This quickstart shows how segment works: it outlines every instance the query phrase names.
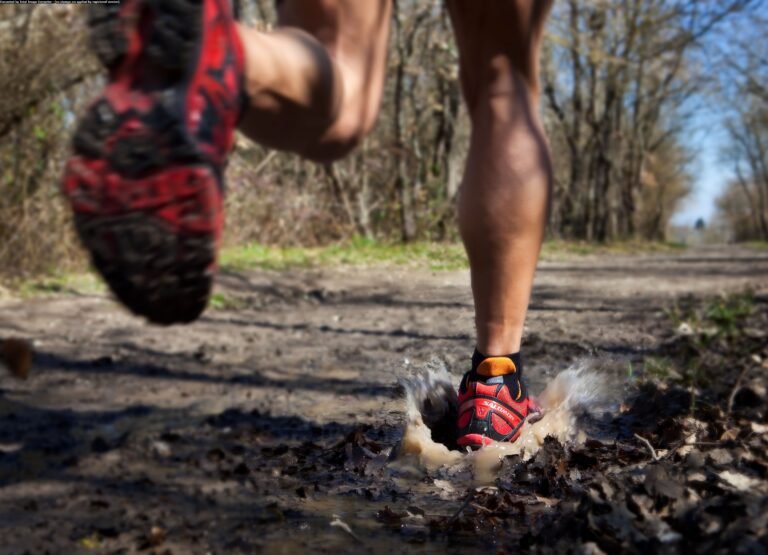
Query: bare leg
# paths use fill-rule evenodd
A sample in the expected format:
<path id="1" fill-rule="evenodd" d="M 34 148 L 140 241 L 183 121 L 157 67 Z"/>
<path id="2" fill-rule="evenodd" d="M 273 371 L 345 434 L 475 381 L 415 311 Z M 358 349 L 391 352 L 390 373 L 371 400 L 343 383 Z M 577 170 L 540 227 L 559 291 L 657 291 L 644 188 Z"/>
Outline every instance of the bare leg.
<path id="1" fill-rule="evenodd" d="M 267 146 L 296 152 L 308 158 L 323 161 L 339 158 L 354 148 L 373 126 L 378 113 L 386 70 L 386 57 L 392 5 L 391 0 L 283 0 L 278 7 L 279 27 L 270 33 L 241 26 L 239 30 L 246 56 L 246 88 L 251 102 L 239 127 L 250 137 Z"/>
<path id="2" fill-rule="evenodd" d="M 468 0 L 447 0 L 460 49 L 462 86 L 472 121 L 471 146 L 460 197 L 459 226 L 470 259 L 479 350 L 486 354 L 505 354 L 518 351 L 545 223 L 551 177 L 549 154 L 538 114 L 538 51 L 543 24 L 551 2 L 530 0 L 501 0 L 490 6 Z M 390 0 L 284 0 L 280 7 L 280 28 L 268 34 L 245 28 L 240 29 L 246 53 L 246 85 L 251 101 L 240 128 L 250 137 L 269 146 L 294 151 L 314 160 L 331 160 L 347 154 L 373 126 L 381 102 L 391 7 Z"/>
<path id="3" fill-rule="evenodd" d="M 477 349 L 488 356 L 519 352 L 525 318 L 546 221 L 551 183 L 551 166 L 548 149 L 538 113 L 538 56 L 542 28 L 551 4 L 550 0 L 496 0 L 491 5 L 471 0 L 447 0 L 460 51 L 461 82 L 472 123 L 471 142 L 465 175 L 460 194 L 459 225 L 470 263 L 476 315 Z"/>

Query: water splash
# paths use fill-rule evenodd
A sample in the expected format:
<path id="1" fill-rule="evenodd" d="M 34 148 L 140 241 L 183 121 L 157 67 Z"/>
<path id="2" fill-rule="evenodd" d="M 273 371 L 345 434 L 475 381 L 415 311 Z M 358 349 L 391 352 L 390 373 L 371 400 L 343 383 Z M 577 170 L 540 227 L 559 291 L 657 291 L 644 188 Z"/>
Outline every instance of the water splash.
<path id="1" fill-rule="evenodd" d="M 455 425 L 458 405 L 456 388 L 453 383 L 453 379 L 442 362 L 435 359 L 409 377 L 400 381 L 406 392 L 406 425 L 400 447 L 401 454 L 416 454 L 422 465 L 430 469 L 459 464 L 464 457 L 463 453 L 450 449 L 455 446 Z"/>
<path id="2" fill-rule="evenodd" d="M 610 399 L 609 376 L 597 370 L 594 361 L 584 360 L 561 372 L 549 382 L 537 398 L 543 410 L 541 415 L 524 423 L 520 436 L 514 443 L 493 443 L 475 451 L 463 452 L 455 449 L 455 429 L 457 398 L 454 380 L 440 361 L 432 361 L 401 382 L 406 392 L 406 425 L 400 448 L 401 455 L 416 457 L 421 465 L 429 470 L 444 468 L 456 471 L 468 468 L 478 483 L 492 483 L 504 457 L 519 455 L 525 460 L 533 456 L 550 435 L 562 442 L 572 441 L 581 442 L 587 437 L 578 425 L 578 415 L 605 408 Z"/>

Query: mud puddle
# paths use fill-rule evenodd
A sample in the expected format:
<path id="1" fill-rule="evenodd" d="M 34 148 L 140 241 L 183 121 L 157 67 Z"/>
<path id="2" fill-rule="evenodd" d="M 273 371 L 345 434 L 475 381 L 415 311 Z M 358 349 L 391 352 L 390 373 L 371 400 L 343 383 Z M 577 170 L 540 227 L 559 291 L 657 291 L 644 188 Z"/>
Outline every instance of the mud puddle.
<path id="1" fill-rule="evenodd" d="M 421 367 L 409 367 L 411 377 L 401 380 L 403 388 L 402 409 L 406 417 L 401 425 L 392 427 L 367 426 L 355 429 L 340 442 L 317 450 L 307 443 L 288 448 L 296 459 L 298 471 L 289 465 L 281 470 L 281 479 L 295 472 L 298 476 L 311 467 L 313 476 L 306 475 L 296 483 L 314 482 L 313 488 L 298 486 L 300 514 L 294 514 L 299 529 L 291 531 L 291 549 L 299 545 L 333 545 L 346 541 L 386 551 L 388 545 L 397 550 L 403 541 L 416 544 L 430 540 L 430 549 L 459 549 L 465 551 L 471 546 L 434 538 L 430 525 L 434 520 L 452 518 L 445 506 L 458 507 L 467 491 L 493 488 L 504 460 L 512 456 L 523 462 L 534 456 L 550 437 L 567 446 L 580 444 L 593 434 L 600 435 L 599 421 L 614 417 L 623 396 L 621 381 L 605 368 L 621 366 L 619 362 L 584 360 L 558 374 L 547 383 L 539 397 L 544 413 L 534 422 L 526 424 L 520 439 L 514 444 L 494 444 L 475 451 L 448 447 L 455 445 L 455 378 L 442 362 L 434 361 Z M 385 533 L 389 519 L 396 520 L 397 534 Z M 472 549 L 481 551 L 484 547 L 474 542 Z M 342 468 L 331 468 L 334 463 Z"/>

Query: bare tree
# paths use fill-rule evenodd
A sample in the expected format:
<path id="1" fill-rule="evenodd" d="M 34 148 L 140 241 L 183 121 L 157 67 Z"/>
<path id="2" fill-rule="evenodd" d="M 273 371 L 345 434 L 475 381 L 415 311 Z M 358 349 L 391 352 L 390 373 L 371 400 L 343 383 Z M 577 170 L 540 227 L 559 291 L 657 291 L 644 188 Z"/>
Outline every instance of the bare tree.
<path id="1" fill-rule="evenodd" d="M 556 9 L 543 74 L 549 121 L 556 142 L 567 146 L 556 173 L 559 177 L 555 207 L 556 232 L 562 235 L 594 240 L 633 236 L 636 232 L 638 204 L 642 199 L 643 179 L 649 160 L 680 133 L 684 119 L 680 109 L 684 101 L 701 89 L 706 80 L 691 65 L 690 54 L 709 32 L 728 17 L 750 5 L 749 1 L 733 1 L 715 4 L 681 0 L 671 2 L 663 0 L 601 0 L 592 4 L 570 0 Z M 660 236 L 664 230 L 656 230 L 651 235 Z"/>
<path id="2" fill-rule="evenodd" d="M 722 160 L 732 168 L 733 178 L 718 202 L 720 214 L 730 227 L 734 238 L 741 240 L 758 239 L 768 240 L 768 49 L 763 36 L 768 19 L 761 13 L 754 16 L 754 27 L 740 28 L 740 35 L 722 47 L 719 66 L 720 84 L 720 103 L 725 113 L 725 125 L 728 141 L 722 152 Z"/>

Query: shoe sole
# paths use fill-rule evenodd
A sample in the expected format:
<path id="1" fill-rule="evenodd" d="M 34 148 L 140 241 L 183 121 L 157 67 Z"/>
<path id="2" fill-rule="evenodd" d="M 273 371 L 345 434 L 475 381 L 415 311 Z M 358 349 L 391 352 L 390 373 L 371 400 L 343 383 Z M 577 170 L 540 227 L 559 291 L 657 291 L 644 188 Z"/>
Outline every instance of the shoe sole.
<path id="1" fill-rule="evenodd" d="M 479 449 L 484 446 L 492 444 L 495 440 L 487 436 L 479 434 L 468 434 L 459 437 L 456 442 L 460 447 L 469 447 L 473 449 Z M 520 432 L 519 432 L 512 438 L 505 440 L 504 443 L 514 443 L 519 438 Z"/>
<path id="2" fill-rule="evenodd" d="M 492 443 L 492 441 L 489 437 L 478 434 L 468 434 L 458 438 L 456 442 L 458 446 L 463 447 L 469 447 L 473 449 L 478 449 L 484 446 Z"/>
<path id="3" fill-rule="evenodd" d="M 185 115 L 178 99 L 197 55 L 202 33 L 204 0 L 155 0 L 143 2 L 129 0 L 121 5 L 92 6 L 88 16 L 93 50 L 112 74 L 129 58 L 155 74 L 163 77 L 163 82 L 141 90 L 119 83 L 124 76 L 113 76 L 101 96 L 89 107 L 73 137 L 74 154 L 66 166 L 63 189 L 73 208 L 76 229 L 95 266 L 119 301 L 133 312 L 161 325 L 195 321 L 207 306 L 213 282 L 221 217 L 220 175 L 205 159 L 185 127 Z M 144 44 L 135 39 L 137 25 L 147 25 Z M 109 95 L 109 87 L 124 87 L 122 94 Z"/>

